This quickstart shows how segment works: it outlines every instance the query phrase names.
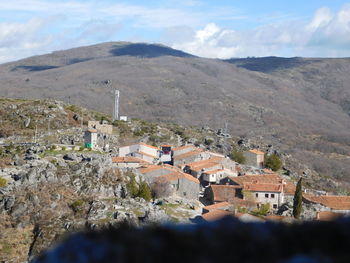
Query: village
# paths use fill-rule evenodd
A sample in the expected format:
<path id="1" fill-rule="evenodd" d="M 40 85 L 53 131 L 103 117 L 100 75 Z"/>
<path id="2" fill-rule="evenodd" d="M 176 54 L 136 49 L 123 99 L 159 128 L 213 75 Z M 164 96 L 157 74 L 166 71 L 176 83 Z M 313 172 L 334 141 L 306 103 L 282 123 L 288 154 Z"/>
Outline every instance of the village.
<path id="1" fill-rule="evenodd" d="M 113 165 L 123 171 L 132 171 L 150 185 L 153 185 L 159 196 L 172 196 L 192 200 L 198 200 L 203 205 L 201 218 L 206 221 L 212 221 L 227 216 L 232 216 L 244 221 L 257 221 L 274 220 L 288 222 L 293 222 L 292 208 L 294 196 L 296 189 L 295 183 L 286 176 L 265 167 L 265 152 L 258 149 L 254 149 L 244 152 L 245 163 L 243 165 L 231 160 L 228 156 L 203 149 L 192 144 L 178 146 L 162 145 L 158 147 L 140 142 L 119 147 L 117 156 L 111 157 Z M 303 203 L 303 209 L 312 209 L 308 220 L 332 220 L 350 214 L 350 196 L 342 196 L 330 195 L 321 191 L 315 191 L 308 189 L 303 189 L 302 199 Z M 112 133 L 112 126 L 105 122 L 89 121 L 88 128 L 84 134 L 85 147 L 96 150 L 108 150 L 109 146 L 105 141 L 107 135 Z M 122 121 L 127 121 L 126 116 Z"/>

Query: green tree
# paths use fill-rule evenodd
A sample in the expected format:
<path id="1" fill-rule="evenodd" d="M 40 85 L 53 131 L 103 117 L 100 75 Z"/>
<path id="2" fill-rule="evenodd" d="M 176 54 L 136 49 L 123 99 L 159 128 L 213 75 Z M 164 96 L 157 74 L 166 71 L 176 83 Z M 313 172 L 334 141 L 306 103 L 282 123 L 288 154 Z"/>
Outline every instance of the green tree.
<path id="1" fill-rule="evenodd" d="M 137 196 L 142 198 L 146 200 L 146 201 L 150 201 L 152 198 L 152 193 L 150 188 L 146 182 L 141 182 L 139 186 L 139 190 Z"/>
<path id="2" fill-rule="evenodd" d="M 294 218 L 299 219 L 302 211 L 302 178 L 300 178 L 297 184 L 295 193 L 293 203 L 293 214 Z"/>
<path id="3" fill-rule="evenodd" d="M 265 166 L 273 171 L 278 171 L 282 166 L 282 162 L 279 157 L 275 154 L 272 154 L 266 158 Z"/>
<path id="4" fill-rule="evenodd" d="M 243 152 L 238 151 L 235 149 L 233 149 L 230 155 L 230 158 L 236 162 L 242 164 L 244 164 L 246 161 L 246 159 L 243 153 Z"/>
<path id="5" fill-rule="evenodd" d="M 138 185 L 135 178 L 135 175 L 131 175 L 130 178 L 130 180 L 128 184 L 127 183 L 127 187 L 129 194 L 133 197 L 139 196 L 138 195 L 139 190 Z"/>

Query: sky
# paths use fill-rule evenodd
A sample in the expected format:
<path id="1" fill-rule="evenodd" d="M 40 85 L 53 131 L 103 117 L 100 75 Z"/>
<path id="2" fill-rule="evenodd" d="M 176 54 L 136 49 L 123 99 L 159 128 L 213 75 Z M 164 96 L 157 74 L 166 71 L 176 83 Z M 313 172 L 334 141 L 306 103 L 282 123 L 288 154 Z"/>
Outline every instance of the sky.
<path id="1" fill-rule="evenodd" d="M 220 1 L 196 0 L 130 1 L 100 0 L 2 0 L 0 4 L 0 64 L 35 55 L 48 53 L 54 51 L 112 41 L 122 41 L 160 43 L 201 57 L 217 58 L 277 56 L 290 57 L 298 56 L 309 57 L 350 57 L 350 0 L 296 0 L 292 1 L 270 0 L 226 0 Z"/>

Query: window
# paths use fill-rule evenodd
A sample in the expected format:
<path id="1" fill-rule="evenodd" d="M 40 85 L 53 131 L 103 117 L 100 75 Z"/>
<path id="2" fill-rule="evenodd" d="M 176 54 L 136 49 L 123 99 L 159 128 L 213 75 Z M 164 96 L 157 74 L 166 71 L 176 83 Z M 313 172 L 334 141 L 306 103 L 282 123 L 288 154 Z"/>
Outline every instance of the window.
<path id="1" fill-rule="evenodd" d="M 271 198 L 275 198 L 275 194 L 271 194 Z"/>
<path id="2" fill-rule="evenodd" d="M 265 198 L 268 198 L 269 196 L 269 194 L 265 194 Z"/>
<path id="3" fill-rule="evenodd" d="M 256 193 L 256 198 L 258 198 L 258 193 Z"/>
<path id="4" fill-rule="evenodd" d="M 186 192 L 183 192 L 183 196 L 186 196 Z"/>
<path id="5" fill-rule="evenodd" d="M 276 209 L 277 209 L 277 204 L 273 204 L 273 208 Z"/>

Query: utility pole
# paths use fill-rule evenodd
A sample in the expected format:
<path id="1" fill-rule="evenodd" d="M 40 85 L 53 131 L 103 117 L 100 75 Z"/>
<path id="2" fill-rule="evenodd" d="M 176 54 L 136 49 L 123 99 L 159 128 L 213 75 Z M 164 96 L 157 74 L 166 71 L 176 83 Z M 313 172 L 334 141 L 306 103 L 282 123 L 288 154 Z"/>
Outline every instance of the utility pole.
<path id="1" fill-rule="evenodd" d="M 119 100 L 120 94 L 119 90 L 115 90 L 114 93 L 114 105 L 113 114 L 113 118 L 112 120 L 114 121 L 119 120 Z"/>
<path id="2" fill-rule="evenodd" d="M 34 142 L 36 145 L 37 141 L 37 123 L 36 125 L 34 138 Z"/>
<path id="3" fill-rule="evenodd" d="M 50 129 L 50 122 L 51 120 L 49 116 L 48 123 L 48 135 L 50 135 L 51 134 Z"/>

